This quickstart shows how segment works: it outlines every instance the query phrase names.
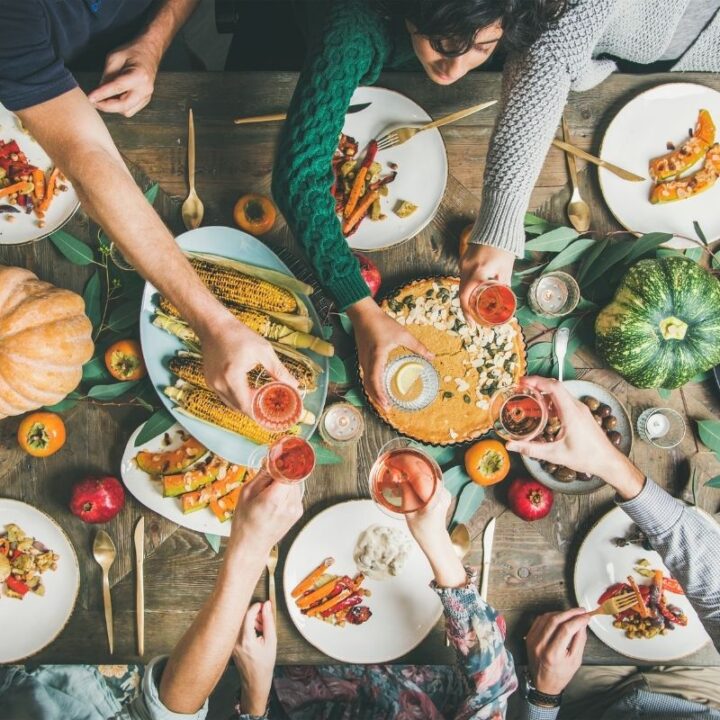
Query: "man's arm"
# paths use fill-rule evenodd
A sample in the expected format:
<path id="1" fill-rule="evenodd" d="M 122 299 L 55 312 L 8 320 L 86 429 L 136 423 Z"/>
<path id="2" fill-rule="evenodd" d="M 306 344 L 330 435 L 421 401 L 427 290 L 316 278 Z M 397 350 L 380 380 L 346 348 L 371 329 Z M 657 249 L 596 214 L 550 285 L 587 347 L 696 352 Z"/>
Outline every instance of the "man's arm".
<path id="1" fill-rule="evenodd" d="M 199 0 L 163 0 L 155 16 L 145 29 L 132 41 L 108 54 L 100 86 L 88 95 L 89 99 L 102 112 L 119 113 L 129 117 L 137 113 L 149 103 L 154 89 L 155 78 L 162 58 L 177 33 L 197 7 Z"/>
<path id="2" fill-rule="evenodd" d="M 54 99 L 18 112 L 20 119 L 73 184 L 85 209 L 119 247 L 129 262 L 178 307 L 184 317 L 199 335 L 203 346 L 213 350 L 205 355 L 205 371 L 209 381 L 225 402 L 249 413 L 251 406 L 251 391 L 247 382 L 247 372 L 260 362 L 275 378 L 295 385 L 295 381 L 276 356 L 270 344 L 237 320 L 203 285 L 160 218 L 148 203 L 130 175 L 103 122 L 80 89 L 76 88 Z"/>

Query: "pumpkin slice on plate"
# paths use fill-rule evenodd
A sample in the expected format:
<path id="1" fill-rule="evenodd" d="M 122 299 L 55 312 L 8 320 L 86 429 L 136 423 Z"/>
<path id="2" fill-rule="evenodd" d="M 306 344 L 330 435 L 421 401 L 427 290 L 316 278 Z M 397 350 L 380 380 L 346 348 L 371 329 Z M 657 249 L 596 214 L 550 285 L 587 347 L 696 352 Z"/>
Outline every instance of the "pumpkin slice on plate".
<path id="1" fill-rule="evenodd" d="M 188 438 L 181 446 L 174 450 L 156 453 L 142 450 L 135 458 L 138 467 L 143 471 L 151 475 L 172 475 L 184 472 L 208 455 L 209 451 L 194 438 Z"/>
<path id="2" fill-rule="evenodd" d="M 238 487 L 226 495 L 217 499 L 211 500 L 209 504 L 211 509 L 219 521 L 224 522 L 231 518 L 239 500 L 242 487 Z"/>
<path id="3" fill-rule="evenodd" d="M 163 476 L 163 493 L 165 497 L 174 497 L 184 493 L 194 491 L 209 484 L 217 479 L 219 475 L 227 469 L 228 462 L 216 456 L 212 456 L 209 460 L 184 473 Z"/>
<path id="4" fill-rule="evenodd" d="M 181 497 L 182 509 L 185 514 L 204 508 L 212 501 L 222 497 L 242 485 L 246 474 L 246 468 L 234 464 L 229 466 L 224 476 L 196 491 L 184 493 Z"/>

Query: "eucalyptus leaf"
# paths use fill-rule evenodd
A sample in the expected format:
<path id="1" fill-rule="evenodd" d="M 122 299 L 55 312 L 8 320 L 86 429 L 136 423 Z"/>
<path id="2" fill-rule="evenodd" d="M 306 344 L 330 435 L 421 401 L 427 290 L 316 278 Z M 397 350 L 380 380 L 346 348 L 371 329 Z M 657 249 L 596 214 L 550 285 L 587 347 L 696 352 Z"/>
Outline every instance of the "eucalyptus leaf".
<path id="1" fill-rule="evenodd" d="M 443 484 L 448 491 L 453 497 L 457 497 L 461 491 L 471 480 L 463 465 L 457 465 L 450 468 L 443 473 Z"/>
<path id="2" fill-rule="evenodd" d="M 552 230 L 555 226 L 550 223 L 546 222 L 544 223 L 540 223 L 527 226 L 524 229 L 526 234 L 531 235 L 541 235 Z"/>
<path id="3" fill-rule="evenodd" d="M 527 305 L 520 308 L 516 313 L 516 318 L 520 324 L 524 327 L 537 323 L 547 327 L 556 327 L 561 322 L 561 318 L 546 318 L 535 314 Z"/>
<path id="4" fill-rule="evenodd" d="M 537 375 L 543 377 L 550 377 L 552 372 L 552 360 L 549 356 L 545 358 L 539 358 L 531 360 L 528 360 L 527 367 L 527 375 Z"/>
<path id="5" fill-rule="evenodd" d="M 712 269 L 716 269 L 720 268 L 720 260 L 717 255 L 713 255 L 711 262 Z"/>
<path id="6" fill-rule="evenodd" d="M 696 219 L 693 223 L 693 227 L 698 238 L 702 241 L 704 245 L 708 246 L 708 241 L 698 221 Z"/>
<path id="7" fill-rule="evenodd" d="M 110 400 L 118 398 L 128 392 L 140 383 L 138 381 L 129 381 L 100 385 L 96 385 L 90 388 L 87 394 L 87 397 L 102 401 Z"/>
<path id="8" fill-rule="evenodd" d="M 610 242 L 610 238 L 604 238 L 604 239 L 597 241 L 595 247 L 591 248 L 585 255 L 578 268 L 576 279 L 579 284 L 583 284 L 585 276 L 594 263 L 602 254 Z"/>
<path id="9" fill-rule="evenodd" d="M 552 342 L 541 342 L 533 345 L 527 350 L 527 359 L 538 359 L 548 357 L 553 357 Z"/>
<path id="10" fill-rule="evenodd" d="M 85 304 L 85 312 L 92 324 L 93 330 L 97 330 L 101 322 L 102 317 L 101 296 L 101 281 L 99 273 L 96 269 L 86 283 L 83 293 L 83 297 Z"/>
<path id="11" fill-rule="evenodd" d="M 623 240 L 615 240 L 604 249 L 602 253 L 586 272 L 583 279 L 585 284 L 590 284 L 602 276 L 612 267 L 622 262 L 633 250 L 633 243 Z"/>
<path id="12" fill-rule="evenodd" d="M 343 329 L 351 338 L 354 337 L 354 330 L 350 319 L 347 314 L 343 312 L 344 313 L 339 313 L 339 318 L 341 325 Z"/>
<path id="13" fill-rule="evenodd" d="M 546 267 L 542 273 L 545 273 L 571 265 L 578 260 L 587 251 L 595 245 L 596 241 L 590 238 L 580 239 L 573 242 L 555 257 Z"/>
<path id="14" fill-rule="evenodd" d="M 85 364 L 82 369 L 82 378 L 83 382 L 108 381 L 110 377 L 105 365 L 103 357 L 96 356 Z"/>
<path id="15" fill-rule="evenodd" d="M 327 465 L 338 464 L 342 462 L 342 458 L 325 445 L 319 437 L 318 435 L 315 435 L 309 440 L 315 451 L 316 463 L 318 465 Z"/>
<path id="16" fill-rule="evenodd" d="M 713 488 L 720 488 L 720 475 L 719 475 L 712 478 L 705 483 L 705 486 Z"/>
<path id="17" fill-rule="evenodd" d="M 712 378 L 712 373 L 709 371 L 704 373 L 701 373 L 691 378 L 688 382 L 693 383 L 702 383 L 707 381 Z"/>
<path id="18" fill-rule="evenodd" d="M 321 329 L 322 335 L 325 340 L 330 340 L 333 334 L 333 327 L 330 325 L 323 325 Z"/>
<path id="19" fill-rule="evenodd" d="M 58 230 L 48 238 L 62 254 L 72 263 L 78 265 L 90 265 L 94 260 L 94 255 L 92 249 L 86 244 L 77 238 L 63 230 Z"/>
<path id="20" fill-rule="evenodd" d="M 526 242 L 525 246 L 526 250 L 536 252 L 559 252 L 565 249 L 571 242 L 579 237 L 578 233 L 573 229 L 566 227 L 559 227 L 541 235 L 530 241 Z"/>
<path id="21" fill-rule="evenodd" d="M 336 356 L 334 356 L 329 359 L 329 370 L 330 372 L 329 379 L 331 383 L 340 384 L 348 384 L 348 374 L 346 366 L 342 359 Z"/>
<path id="22" fill-rule="evenodd" d="M 532 213 L 526 212 L 524 218 L 524 225 L 527 226 L 540 224 L 549 222 L 543 218 Z"/>
<path id="23" fill-rule="evenodd" d="M 544 267 L 545 263 L 536 264 L 529 267 L 513 271 L 513 278 L 523 278 L 533 274 L 537 272 Z"/>
<path id="24" fill-rule="evenodd" d="M 656 258 L 671 257 L 684 257 L 684 252 L 680 250 L 673 248 L 667 248 L 661 247 L 656 250 L 655 255 Z"/>
<path id="25" fill-rule="evenodd" d="M 659 388 L 657 390 L 658 394 L 661 398 L 666 400 L 670 398 L 672 393 L 671 389 Z"/>
<path id="26" fill-rule="evenodd" d="M 720 453 L 720 420 L 702 420 L 697 422 L 700 439 L 707 447 L 716 453 Z"/>
<path id="27" fill-rule="evenodd" d="M 632 251 L 627 258 L 628 262 L 633 262 L 649 252 L 658 249 L 662 244 L 671 240 L 673 236 L 667 233 L 656 233 L 648 233 L 640 237 L 634 242 Z"/>
<path id="28" fill-rule="evenodd" d="M 116 332 L 126 330 L 139 322 L 140 308 L 140 298 L 127 301 L 117 306 L 110 314 L 107 325 L 110 330 Z"/>
<path id="29" fill-rule="evenodd" d="M 143 425 L 134 442 L 135 447 L 141 446 L 156 437 L 165 432 L 176 423 L 175 419 L 166 409 L 162 408 L 153 414 Z"/>
<path id="30" fill-rule="evenodd" d="M 367 405 L 367 401 L 363 392 L 356 388 L 350 388 L 344 395 L 345 401 L 357 407 L 363 407 Z"/>
<path id="31" fill-rule="evenodd" d="M 599 305 L 583 297 L 581 297 L 579 302 L 576 308 L 575 312 L 585 312 L 599 309 Z"/>
<path id="32" fill-rule="evenodd" d="M 208 544 L 215 554 L 218 554 L 220 549 L 221 538 L 219 535 L 208 533 L 204 533 L 205 538 Z"/>
<path id="33" fill-rule="evenodd" d="M 424 452 L 432 457 L 440 466 L 448 464 L 455 458 L 456 450 L 453 446 L 436 446 L 418 442 L 413 442 Z"/>
<path id="34" fill-rule="evenodd" d="M 71 409 L 76 406 L 83 396 L 78 393 L 73 391 L 61 401 L 51 406 L 44 406 L 44 409 L 51 412 L 60 413 Z"/>
<path id="35" fill-rule="evenodd" d="M 148 202 L 153 205 L 156 199 L 159 189 L 159 183 L 155 183 L 146 190 L 144 194 Z"/>
<path id="36" fill-rule="evenodd" d="M 475 514 L 481 505 L 485 497 L 485 492 L 484 488 L 476 483 L 472 482 L 465 486 L 460 494 L 456 508 L 452 520 L 453 525 L 462 523 L 468 524 Z"/>
<path id="37" fill-rule="evenodd" d="M 703 248 L 699 247 L 693 247 L 695 248 L 690 248 L 685 251 L 685 256 L 692 260 L 696 262 L 700 261 L 702 257 L 704 252 Z"/>

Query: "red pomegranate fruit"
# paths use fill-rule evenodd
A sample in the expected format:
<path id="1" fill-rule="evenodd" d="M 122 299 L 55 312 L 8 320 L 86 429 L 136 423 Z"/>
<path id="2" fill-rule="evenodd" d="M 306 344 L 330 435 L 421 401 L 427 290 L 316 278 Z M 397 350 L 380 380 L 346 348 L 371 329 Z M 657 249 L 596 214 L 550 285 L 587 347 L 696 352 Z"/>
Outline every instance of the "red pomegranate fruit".
<path id="1" fill-rule="evenodd" d="M 70 502 L 70 511 L 84 522 L 93 524 L 107 522 L 116 516 L 122 509 L 125 503 L 125 492 L 123 486 L 117 478 L 110 476 L 104 477 L 87 477 L 74 485 Z"/>
<path id="2" fill-rule="evenodd" d="M 508 488 L 508 501 L 510 508 L 517 516 L 526 521 L 533 521 L 544 518 L 549 514 L 553 504 L 554 497 L 552 491 L 534 479 L 518 478 L 512 481 Z"/>

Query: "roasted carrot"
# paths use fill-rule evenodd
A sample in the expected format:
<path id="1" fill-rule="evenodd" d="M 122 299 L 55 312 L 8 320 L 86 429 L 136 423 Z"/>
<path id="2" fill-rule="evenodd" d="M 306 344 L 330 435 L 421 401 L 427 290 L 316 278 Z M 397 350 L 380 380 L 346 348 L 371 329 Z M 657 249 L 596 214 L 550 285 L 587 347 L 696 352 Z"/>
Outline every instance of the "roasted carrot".
<path id="1" fill-rule="evenodd" d="M 378 146 L 376 141 L 373 140 L 369 143 L 364 160 L 356 176 L 344 210 L 344 217 L 349 218 L 355 209 L 365 186 L 365 180 L 370 167 L 377 153 Z"/>
<path id="2" fill-rule="evenodd" d="M 23 181 L 6 186 L 6 187 L 0 189 L 0 197 L 5 197 L 17 193 L 26 193 L 32 189 L 32 183 Z"/>
<path id="3" fill-rule="evenodd" d="M 312 617 L 319 614 L 349 597 L 354 593 L 354 589 L 345 589 L 339 594 L 322 603 L 307 610 L 307 616 Z"/>
<path id="4" fill-rule="evenodd" d="M 352 231 L 356 225 L 360 222 L 374 202 L 379 196 L 379 189 L 365 194 L 352 215 L 343 223 L 342 231 L 346 235 Z"/>
<path id="5" fill-rule="evenodd" d="M 296 604 L 301 610 L 309 607 L 315 603 L 322 600 L 331 594 L 338 582 L 342 581 L 342 578 L 334 578 L 314 591 L 297 599 Z"/>
<path id="6" fill-rule="evenodd" d="M 297 598 L 310 589 L 314 584 L 334 562 L 334 558 L 330 557 L 327 557 L 292 590 L 292 597 Z"/>
<path id="7" fill-rule="evenodd" d="M 32 170 L 32 177 L 34 188 L 34 200 L 36 204 L 43 200 L 46 193 L 44 173 L 40 169 L 36 168 Z"/>
<path id="8" fill-rule="evenodd" d="M 43 199 L 36 207 L 36 214 L 41 217 L 47 211 L 54 196 L 55 188 L 59 173 L 58 167 L 55 167 L 50 174 L 45 186 L 45 195 Z"/>
<path id="9" fill-rule="evenodd" d="M 636 607 L 639 614 L 642 618 L 647 618 L 651 614 L 644 600 L 637 584 L 631 576 L 628 576 L 627 580 L 635 595 L 638 601 Z"/>

